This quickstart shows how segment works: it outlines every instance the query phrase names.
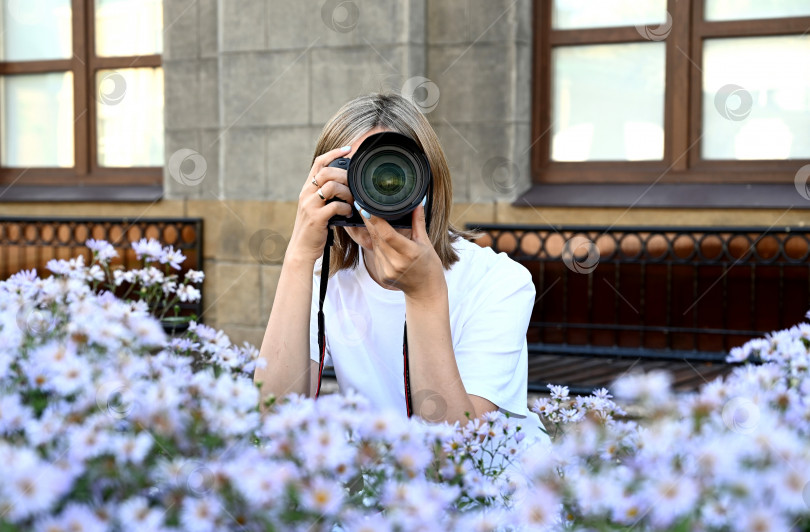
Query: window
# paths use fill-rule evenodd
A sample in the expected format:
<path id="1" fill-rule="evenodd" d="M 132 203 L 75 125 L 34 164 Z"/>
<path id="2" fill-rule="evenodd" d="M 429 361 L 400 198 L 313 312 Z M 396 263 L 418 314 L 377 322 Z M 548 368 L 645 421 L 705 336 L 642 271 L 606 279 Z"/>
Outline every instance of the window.
<path id="1" fill-rule="evenodd" d="M 20 188 L 102 190 L 125 186 L 161 187 L 164 156 L 163 139 L 162 4 L 162 0 L 2 0 L 0 48 L 0 189 Z"/>
<path id="2" fill-rule="evenodd" d="M 670 0 L 551 0 L 535 2 L 535 37 L 532 171 L 534 183 L 791 183 L 799 168 L 810 161 L 810 3 L 805 0 L 696 0 L 689 2 Z"/>

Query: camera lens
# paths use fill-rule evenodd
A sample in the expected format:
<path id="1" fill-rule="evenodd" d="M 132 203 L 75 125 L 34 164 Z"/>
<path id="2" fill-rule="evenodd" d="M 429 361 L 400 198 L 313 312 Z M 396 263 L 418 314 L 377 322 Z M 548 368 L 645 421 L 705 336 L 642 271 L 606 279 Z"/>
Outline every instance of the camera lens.
<path id="1" fill-rule="evenodd" d="M 413 163 L 399 152 L 386 150 L 377 153 L 370 157 L 364 166 L 361 177 L 361 182 L 363 189 L 370 199 L 381 206 L 395 206 L 408 199 L 412 194 L 417 184 L 416 173 Z"/>

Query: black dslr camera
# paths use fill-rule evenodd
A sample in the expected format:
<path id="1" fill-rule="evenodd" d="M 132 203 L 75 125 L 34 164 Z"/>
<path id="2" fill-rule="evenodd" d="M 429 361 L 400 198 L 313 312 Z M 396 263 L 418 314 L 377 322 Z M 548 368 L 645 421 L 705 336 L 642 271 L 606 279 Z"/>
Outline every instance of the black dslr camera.
<path id="1" fill-rule="evenodd" d="M 387 220 L 392 227 L 412 228 L 412 212 L 427 195 L 426 211 L 426 227 L 429 228 L 432 199 L 432 175 L 427 157 L 413 139 L 396 132 L 382 132 L 370 136 L 364 140 L 352 158 L 338 158 L 327 166 L 347 169 L 348 175 L 348 186 L 356 202 L 369 213 Z M 365 226 L 361 214 L 354 209 L 351 217 L 335 216 L 330 219 L 329 226 Z M 329 201 L 343 201 L 335 198 Z"/>

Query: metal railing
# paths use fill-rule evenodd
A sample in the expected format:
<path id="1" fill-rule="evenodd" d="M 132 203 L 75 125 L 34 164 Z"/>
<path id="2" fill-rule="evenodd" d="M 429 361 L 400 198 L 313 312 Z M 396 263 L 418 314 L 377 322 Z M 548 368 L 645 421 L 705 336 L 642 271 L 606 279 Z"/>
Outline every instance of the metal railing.
<path id="1" fill-rule="evenodd" d="M 154 238 L 164 245 L 171 245 L 182 251 L 187 258 L 183 263 L 180 273 L 192 269 L 202 270 L 202 218 L 153 218 L 145 219 L 74 217 L 0 217 L 0 279 L 4 279 L 23 269 L 36 269 L 41 277 L 51 274 L 45 267 L 49 259 L 68 259 L 82 255 L 88 263 L 93 253 L 84 245 L 87 239 L 107 240 L 119 251 L 119 257 L 111 263 L 129 268 L 137 265 L 138 261 L 132 248 L 132 243 L 144 238 Z M 202 315 L 202 300 L 197 303 L 181 303 L 182 314 Z"/>
<path id="2" fill-rule="evenodd" d="M 674 362 L 723 363 L 729 349 L 773 330 L 789 327 L 802 320 L 810 307 L 810 228 L 720 227 L 622 227 L 470 224 L 466 227 L 484 232 L 478 243 L 507 253 L 531 272 L 537 296 L 527 336 L 531 355 L 570 355 L 583 357 Z M 546 382 L 529 385 L 531 390 L 542 391 Z"/>

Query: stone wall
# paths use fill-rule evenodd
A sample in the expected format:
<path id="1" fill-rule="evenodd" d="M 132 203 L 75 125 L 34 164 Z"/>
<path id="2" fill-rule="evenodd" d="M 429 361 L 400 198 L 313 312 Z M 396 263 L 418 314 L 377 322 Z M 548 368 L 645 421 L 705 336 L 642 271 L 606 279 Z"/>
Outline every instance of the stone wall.
<path id="1" fill-rule="evenodd" d="M 496 201 L 509 201 L 528 184 L 530 32 L 530 0 L 474 0 L 459 2 L 440 0 L 293 0 L 165 0 L 165 50 L 166 198 L 187 202 L 187 213 L 205 217 L 206 297 L 212 306 L 204 318 L 238 337 L 259 343 L 269 313 L 285 245 L 291 231 L 297 196 L 308 172 L 314 143 L 323 125 L 343 103 L 362 93 L 392 89 L 413 98 L 423 108 L 443 143 L 453 176 L 458 220 L 493 221 Z"/>

